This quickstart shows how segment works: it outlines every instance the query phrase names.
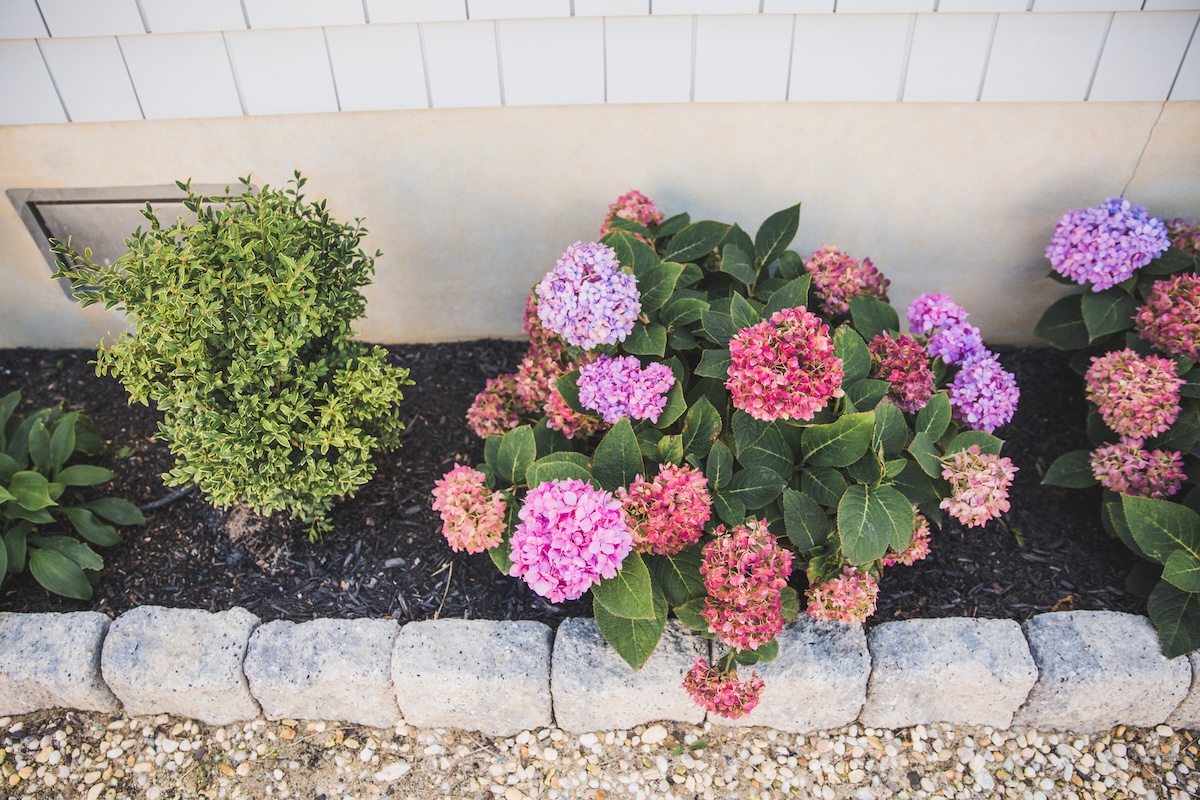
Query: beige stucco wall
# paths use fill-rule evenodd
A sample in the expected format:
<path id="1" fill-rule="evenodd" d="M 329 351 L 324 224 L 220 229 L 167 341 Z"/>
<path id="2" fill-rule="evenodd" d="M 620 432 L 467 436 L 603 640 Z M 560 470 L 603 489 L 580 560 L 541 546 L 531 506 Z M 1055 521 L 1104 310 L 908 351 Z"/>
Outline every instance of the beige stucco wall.
<path id="1" fill-rule="evenodd" d="M 751 232 L 771 212 L 800 200 L 805 203 L 795 247 L 803 253 L 830 242 L 858 257 L 869 256 L 892 281 L 892 301 L 902 307 L 922 291 L 946 291 L 967 308 L 990 342 L 1029 342 L 1033 323 L 1061 288 L 1044 279 L 1043 244 L 1063 210 L 1096 204 L 1129 186 L 1125 196 L 1163 217 L 1200 215 L 1200 102 L 1167 103 L 973 104 L 717 104 L 503 108 L 0 127 L 0 189 L 159 185 L 190 177 L 198 183 L 229 183 L 250 172 L 256 183 L 282 184 L 297 167 L 307 175 L 309 197 L 325 197 L 338 217 L 366 217 L 370 249 L 382 249 L 360 333 L 367 340 L 392 343 L 518 335 L 522 298 L 569 243 L 594 238 L 608 203 L 630 188 L 642 189 L 667 212 L 740 223 Z M 48 278 L 48 267 L 11 204 L 0 204 L 0 346 L 89 346 L 124 324 L 117 314 L 77 309 Z"/>

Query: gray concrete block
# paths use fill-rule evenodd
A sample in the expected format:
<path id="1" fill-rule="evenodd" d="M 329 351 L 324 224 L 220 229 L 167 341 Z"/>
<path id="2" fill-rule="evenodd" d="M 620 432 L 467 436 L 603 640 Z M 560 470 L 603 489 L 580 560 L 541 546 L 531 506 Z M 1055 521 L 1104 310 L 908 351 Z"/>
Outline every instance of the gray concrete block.
<path id="1" fill-rule="evenodd" d="M 676 621 L 669 622 L 656 648 L 644 665 L 635 672 L 605 640 L 593 618 L 566 619 L 558 628 L 554 643 L 551 678 L 555 724 L 564 729 L 578 733 L 630 728 L 646 723 L 660 721 L 702 722 L 706 711 L 691 700 L 682 687 L 683 676 L 692 668 L 696 657 L 709 658 L 708 642 Z"/>
<path id="2" fill-rule="evenodd" d="M 1182 701 L 1166 720 L 1166 724 L 1174 728 L 1181 728 L 1191 730 L 1200 730 L 1200 652 L 1194 651 L 1187 655 L 1186 659 L 1180 656 L 1180 660 L 1187 660 L 1191 671 L 1191 681 L 1189 690 Z"/>
<path id="3" fill-rule="evenodd" d="M 453 727 L 479 731 L 489 735 L 507 735 L 552 724 L 550 681 L 552 631 L 547 625 L 532 621 L 434 620 L 404 624 L 397 638 L 392 661 L 392 676 L 399 706 L 406 722 L 419 727 Z"/>
<path id="4" fill-rule="evenodd" d="M 319 619 L 301 624 L 283 621 L 269 622 L 258 627 L 251 636 L 243 667 L 251 691 L 268 719 L 303 718 L 351 722 L 379 728 L 394 725 L 401 717 L 391 680 L 391 656 L 400 625 L 392 620 L 357 619 L 353 620 Z"/>
<path id="5" fill-rule="evenodd" d="M 870 669 L 870 658 L 863 628 L 834 622 L 815 621 L 802 612 L 796 622 L 786 626 L 777 638 L 780 648 L 778 659 L 751 667 L 739 667 L 739 677 L 745 681 L 755 672 L 766 682 L 758 706 L 748 715 L 732 721 L 709 713 L 708 720 L 714 724 L 726 726 L 766 726 L 789 732 L 802 733 L 839 728 L 856 720 L 863 706 Z"/>
<path id="6" fill-rule="evenodd" d="M 107 616 L 94 612 L 32 614 L 0 613 L 0 715 L 21 714 L 44 709 L 63 708 L 108 712 L 120 708 L 117 699 L 102 680 L 100 669 L 100 651 L 111 621 Z"/>
<path id="7" fill-rule="evenodd" d="M 260 709 L 249 690 L 242 666 L 248 642 L 260 619 L 242 607 L 215 614 L 199 610 L 141 606 L 121 615 L 112 623 L 102 651 L 101 666 L 104 679 L 132 716 L 165 713 L 192 718 L 215 726 L 258 717 Z"/>
<path id="8" fill-rule="evenodd" d="M 866 701 L 858 720 L 867 726 L 893 729 L 936 722 L 1008 728 L 1016 711 L 1022 706 L 1037 678 L 1037 670 L 1019 624 L 1011 620 L 949 618 L 945 619 L 917 619 L 882 623 L 868 633 L 868 646 L 873 660 Z"/>
<path id="9" fill-rule="evenodd" d="M 1015 715 L 1013 725 L 1081 732 L 1103 731 L 1118 724 L 1147 727 L 1163 723 L 1185 698 L 1191 681 L 1191 667 L 1186 659 L 1168 660 L 1162 655 L 1156 632 L 1146 617 L 1098 610 L 1040 614 L 1022 625 L 1040 675 L 1023 707 Z"/>

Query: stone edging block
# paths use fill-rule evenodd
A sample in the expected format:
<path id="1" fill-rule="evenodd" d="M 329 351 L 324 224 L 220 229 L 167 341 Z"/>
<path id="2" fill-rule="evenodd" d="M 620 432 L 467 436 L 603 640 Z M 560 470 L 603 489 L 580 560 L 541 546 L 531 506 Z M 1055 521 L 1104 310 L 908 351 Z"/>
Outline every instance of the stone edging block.
<path id="1" fill-rule="evenodd" d="M 251 694 L 242 667 L 250 636 L 260 619 L 242 607 L 215 614 L 200 610 L 141 606 L 123 614 L 112 623 L 102 649 L 101 664 L 103 678 L 131 716 L 165 713 L 196 719 L 212 725 L 224 725 L 257 717 L 260 708 Z"/>
<path id="2" fill-rule="evenodd" d="M 1007 729 L 1036 681 L 1038 673 L 1019 624 L 1014 621 L 964 618 L 914 619 L 884 623 L 869 631 L 868 642 L 873 662 L 866 702 L 859 719 L 866 726 L 894 729 L 936 722 Z"/>
<path id="3" fill-rule="evenodd" d="M 391 679 L 391 657 L 400 626 L 396 621 L 365 619 L 348 620 L 319 619 L 303 623 L 275 621 L 260 625 L 251 636 L 243 667 L 250 689 L 268 719 L 305 718 L 357 723 L 379 728 L 394 725 L 401 717 Z"/>
<path id="4" fill-rule="evenodd" d="M 58 707 L 105 712 L 119 709 L 118 700 L 101 678 L 100 661 L 101 647 L 110 625 L 110 619 L 102 613 L 86 612 L 32 614 L 0 613 L 0 715 L 11 715 Z"/>

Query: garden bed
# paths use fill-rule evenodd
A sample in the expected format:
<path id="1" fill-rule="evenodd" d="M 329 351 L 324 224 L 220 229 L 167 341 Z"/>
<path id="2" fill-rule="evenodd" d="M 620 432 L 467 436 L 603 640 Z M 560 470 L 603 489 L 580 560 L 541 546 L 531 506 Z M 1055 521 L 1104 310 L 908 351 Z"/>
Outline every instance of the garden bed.
<path id="1" fill-rule="evenodd" d="M 435 618 L 532 619 L 555 625 L 565 617 L 591 615 L 589 598 L 553 605 L 536 596 L 519 579 L 502 576 L 487 556 L 452 552 L 441 535 L 438 515 L 430 509 L 432 483 L 456 462 L 475 464 L 482 460 L 482 444 L 464 423 L 465 411 L 488 378 L 515 368 L 526 348 L 524 341 L 481 341 L 388 347 L 391 363 L 410 368 L 415 385 L 406 387 L 401 412 L 407 427 L 399 451 L 377 455 L 378 473 L 355 497 L 340 504 L 332 514 L 333 530 L 315 545 L 308 542 L 303 527 L 278 516 L 265 520 L 230 517 L 194 493 L 148 513 L 145 529 L 126 529 L 125 543 L 102 552 L 106 565 L 90 603 L 49 595 L 26 574 L 10 576 L 0 589 L 0 611 L 40 612 L 91 609 L 115 616 L 133 607 L 150 604 L 218 611 L 241 605 L 264 619 L 390 617 L 403 622 Z M 1023 620 L 1047 610 L 1093 609 L 1144 613 L 1144 601 L 1124 591 L 1124 579 L 1135 558 L 1101 531 L 1097 493 L 1044 487 L 1039 479 L 1057 455 L 1085 446 L 1083 385 L 1058 354 L 1042 348 L 1000 351 L 1003 366 L 1015 374 L 1023 395 L 1014 421 L 997 433 L 1007 440 L 1004 452 L 1020 468 L 1011 492 L 1012 511 L 985 527 L 968 529 L 951 519 L 933 536 L 930 557 L 912 567 L 891 567 L 881 580 L 878 612 L 868 624 L 902 618 L 964 616 Z M 166 445 L 153 439 L 159 415 L 148 407 L 127 405 L 127 395 L 115 380 L 95 376 L 92 350 L 0 350 L 0 396 L 19 388 L 23 394 L 20 415 L 61 400 L 91 416 L 110 448 L 97 462 L 116 470 L 117 478 L 103 490 L 143 506 L 168 494 L 160 477 L 172 464 Z M 798 570 L 792 581 L 803 590 L 803 572 Z"/>

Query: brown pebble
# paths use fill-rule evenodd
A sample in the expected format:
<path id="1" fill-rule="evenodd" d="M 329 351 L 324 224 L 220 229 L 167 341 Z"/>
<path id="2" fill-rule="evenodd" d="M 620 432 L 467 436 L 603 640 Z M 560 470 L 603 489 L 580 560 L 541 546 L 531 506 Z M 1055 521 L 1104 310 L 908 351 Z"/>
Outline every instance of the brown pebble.
<path id="1" fill-rule="evenodd" d="M 295 730 L 291 728 L 283 728 L 279 734 L 280 738 L 286 740 L 292 740 L 295 736 Z"/>

